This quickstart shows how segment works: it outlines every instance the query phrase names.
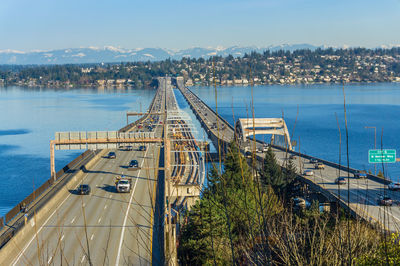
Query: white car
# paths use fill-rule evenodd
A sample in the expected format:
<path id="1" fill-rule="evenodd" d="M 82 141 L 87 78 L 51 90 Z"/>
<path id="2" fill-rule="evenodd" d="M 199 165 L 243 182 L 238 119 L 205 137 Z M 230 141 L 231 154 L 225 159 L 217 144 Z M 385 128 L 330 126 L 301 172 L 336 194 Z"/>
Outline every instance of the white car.
<path id="1" fill-rule="evenodd" d="M 389 190 L 400 190 L 400 183 L 396 182 L 396 183 L 393 182 L 389 184 L 388 187 Z"/>
<path id="2" fill-rule="evenodd" d="M 314 174 L 314 172 L 310 169 L 306 169 L 308 170 L 304 170 L 303 175 L 308 176 L 313 176 Z"/>

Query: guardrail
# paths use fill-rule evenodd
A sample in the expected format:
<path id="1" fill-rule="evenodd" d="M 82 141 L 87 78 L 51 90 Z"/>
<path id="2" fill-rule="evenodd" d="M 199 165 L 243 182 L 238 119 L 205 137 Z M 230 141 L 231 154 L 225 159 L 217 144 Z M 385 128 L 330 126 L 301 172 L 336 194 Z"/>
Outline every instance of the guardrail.
<path id="1" fill-rule="evenodd" d="M 293 154 L 308 159 L 315 159 L 329 166 L 342 170 L 347 171 L 353 174 L 358 170 L 353 168 L 342 165 L 329 161 L 315 157 L 305 154 L 294 151 L 286 150 L 285 148 L 278 146 L 274 145 L 270 145 L 273 147 L 282 151 L 286 151 L 290 154 Z M 231 130 L 234 130 L 233 126 L 232 126 L 223 118 L 219 115 L 199 98 L 198 96 L 193 93 L 190 89 L 186 88 L 186 90 L 197 99 L 205 106 L 210 110 L 222 121 L 226 124 L 228 125 Z M 389 184 L 391 181 L 387 179 L 376 176 L 375 175 L 367 174 L 367 178 L 377 182 L 385 184 Z M 190 100 L 186 97 L 185 93 L 182 93 L 193 109 L 195 109 Z M 259 140 L 255 140 L 259 143 L 262 144 L 267 144 L 264 142 Z"/>
<path id="2" fill-rule="evenodd" d="M 95 151 L 87 150 L 72 161 L 56 173 L 56 181 L 51 178 L 47 180 L 38 188 L 24 199 L 8 212 L 6 213 L 5 217 L 0 217 L 0 230 L 3 230 L 6 225 L 10 227 L 0 235 L 0 248 L 4 246 L 25 224 L 25 219 L 29 220 L 34 214 L 33 210 L 36 212 L 42 208 L 51 197 L 57 193 L 73 176 L 73 172 L 69 171 L 83 160 L 87 161 L 94 157 L 97 154 L 101 152 L 101 150 Z M 148 117 L 147 115 L 124 127 L 119 130 L 119 132 L 125 132 L 140 123 Z M 150 111 L 153 107 L 156 97 L 154 97 L 150 105 L 149 109 Z M 24 213 L 24 214 L 19 217 L 15 220 L 18 215 Z M 12 220 L 12 226 L 7 224 Z M 25 212 L 20 212 L 24 209 L 25 207 Z"/>
<path id="3" fill-rule="evenodd" d="M 234 127 L 232 125 L 219 115 L 211 108 L 202 100 L 188 88 L 185 89 L 190 92 L 190 94 L 194 96 L 198 100 L 206 107 L 217 117 L 223 122 L 233 131 L 234 131 Z M 185 97 L 188 102 L 190 102 L 186 97 L 181 88 L 182 93 Z"/>
<path id="4" fill-rule="evenodd" d="M 146 115 L 142 117 L 132 123 L 129 124 L 119 130 L 119 132 L 125 132 L 127 131 L 138 124 L 144 121 L 147 117 L 147 115 Z M 149 108 L 147 109 L 151 111 L 153 107 L 155 100 L 157 96 L 157 93 L 150 104 Z"/>
<path id="5" fill-rule="evenodd" d="M 8 212 L 5 217 L 5 225 L 10 227 L 0 235 L 0 248 L 4 246 L 25 224 L 25 219 L 28 220 L 33 217 L 34 213 L 40 210 L 46 203 L 50 199 L 73 177 L 74 173 L 69 170 L 83 161 L 84 164 L 101 151 L 93 151 L 87 150 L 76 158 L 62 169 L 56 173 L 57 178 L 55 182 L 51 178 Z M 22 212 L 22 205 L 26 208 L 25 212 Z M 8 224 L 11 220 L 12 224 Z M 20 217 L 16 217 L 20 214 Z"/>
<path id="6" fill-rule="evenodd" d="M 353 174 L 360 170 L 353 168 L 349 168 L 346 166 L 342 165 L 329 161 L 315 157 L 305 154 L 294 151 L 291 151 L 287 150 L 288 154 L 292 154 L 308 159 L 315 159 L 325 164 L 334 168 L 342 170 L 347 171 Z M 367 174 L 367 178 L 372 180 L 376 182 L 382 183 L 387 185 L 387 184 L 391 183 L 391 181 L 387 179 L 376 176 L 371 174 Z M 274 148 L 282 151 L 286 151 L 285 149 L 279 146 L 273 145 L 270 146 Z M 258 141 L 256 142 L 263 143 L 262 141 Z"/>

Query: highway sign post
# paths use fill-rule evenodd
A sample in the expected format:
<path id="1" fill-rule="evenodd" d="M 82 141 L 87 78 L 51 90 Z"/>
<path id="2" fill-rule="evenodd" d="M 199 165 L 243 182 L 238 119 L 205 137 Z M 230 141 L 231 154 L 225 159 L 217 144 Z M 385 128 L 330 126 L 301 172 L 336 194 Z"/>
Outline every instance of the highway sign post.
<path id="1" fill-rule="evenodd" d="M 396 150 L 394 149 L 381 149 L 383 150 L 376 149 L 372 149 L 374 150 L 369 150 L 368 154 L 369 156 L 368 157 L 369 163 L 395 163 L 396 161 Z"/>

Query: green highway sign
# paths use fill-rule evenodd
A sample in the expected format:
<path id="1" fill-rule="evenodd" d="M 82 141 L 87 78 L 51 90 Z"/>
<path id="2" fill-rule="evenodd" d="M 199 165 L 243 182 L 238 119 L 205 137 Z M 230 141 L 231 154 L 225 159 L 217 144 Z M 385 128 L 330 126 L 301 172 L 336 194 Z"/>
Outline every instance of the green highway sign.
<path id="1" fill-rule="evenodd" d="M 370 163 L 395 163 L 396 161 L 396 150 L 394 149 L 383 149 L 381 150 L 375 149 L 373 150 L 369 150 L 368 154 L 369 162 Z"/>

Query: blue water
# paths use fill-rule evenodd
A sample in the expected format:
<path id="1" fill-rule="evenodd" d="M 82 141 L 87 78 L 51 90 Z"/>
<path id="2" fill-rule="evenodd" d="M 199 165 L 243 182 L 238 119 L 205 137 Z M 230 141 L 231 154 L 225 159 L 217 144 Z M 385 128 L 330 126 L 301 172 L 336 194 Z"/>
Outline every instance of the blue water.
<path id="1" fill-rule="evenodd" d="M 344 99 L 341 85 L 271 85 L 269 86 L 255 86 L 253 92 L 255 117 L 284 117 L 293 140 L 298 141 L 295 149 L 307 154 L 316 156 L 330 161 L 339 162 L 339 132 L 335 114 L 337 115 L 342 136 L 342 163 L 346 163 L 345 127 L 344 112 Z M 365 126 L 374 126 L 377 130 L 377 148 L 385 148 L 396 149 L 400 154 L 400 141 L 398 137 L 400 126 L 400 84 L 391 83 L 389 84 L 371 84 L 349 85 L 345 86 L 349 143 L 350 166 L 361 169 L 374 171 L 374 165 L 368 163 L 368 150 L 374 148 L 374 129 L 365 129 Z M 238 118 L 252 117 L 251 100 L 251 87 L 217 87 L 218 113 L 231 123 Z M 192 87 L 192 91 L 215 110 L 215 92 L 213 87 Z M 386 176 L 394 180 L 400 180 L 400 163 L 384 165 Z M 256 138 L 267 140 L 269 138 L 261 135 Z M 377 171 L 382 170 L 380 163 L 377 167 Z M 295 128 L 297 108 L 299 111 Z M 383 131 L 382 146 L 381 145 L 381 138 Z"/>
<path id="2" fill-rule="evenodd" d="M 0 88 L 0 181 L 0 217 L 4 214 L 49 178 L 50 174 L 49 144 L 56 131 L 76 131 L 117 130 L 126 124 L 126 110 L 145 111 L 150 103 L 155 93 L 155 90 L 111 90 L 77 89 L 70 90 L 60 89 L 26 89 L 18 87 Z M 72 151 L 56 151 L 56 170 L 60 169 L 82 152 L 74 150 Z M 136 118 L 130 118 L 131 122 Z"/>
<path id="3" fill-rule="evenodd" d="M 0 88 L 0 182 L 0 216 L 4 214 L 49 178 L 50 167 L 49 156 L 49 141 L 54 138 L 54 131 L 64 131 L 117 130 L 126 124 L 126 110 L 145 111 L 154 96 L 155 90 L 113 90 L 75 89 L 71 90 L 59 89 L 25 89 L 17 87 Z M 301 152 L 338 162 L 339 136 L 335 113 L 337 113 L 342 134 L 342 163 L 345 159 L 345 139 L 343 103 L 343 94 L 341 86 L 334 85 L 282 86 L 254 86 L 254 108 L 256 117 L 282 117 L 282 112 L 294 141 L 300 143 Z M 394 148 L 400 152 L 400 142 L 397 136 L 399 131 L 400 99 L 400 84 L 366 84 L 362 85 L 347 85 L 345 89 L 346 95 L 349 138 L 350 165 L 354 167 L 374 171 L 374 166 L 368 163 L 367 150 L 374 148 L 374 131 L 363 127 L 374 125 L 377 129 L 377 145 L 380 149 L 380 139 L 383 128 L 383 148 Z M 217 91 L 218 101 L 218 112 L 232 124 L 234 119 L 251 117 L 251 87 L 219 87 Z M 83 151 L 56 151 L 56 169 L 59 170 Z M 192 87 L 193 91 L 215 109 L 215 100 L 214 89 L 209 87 Z M 192 117 L 192 122 L 198 130 L 196 137 L 202 140 L 208 140 L 181 95 L 177 92 L 176 96 L 179 106 Z M 385 165 L 385 174 L 395 180 L 400 180 L 400 164 Z M 298 107 L 299 111 L 297 123 L 293 133 L 293 128 Z"/>

